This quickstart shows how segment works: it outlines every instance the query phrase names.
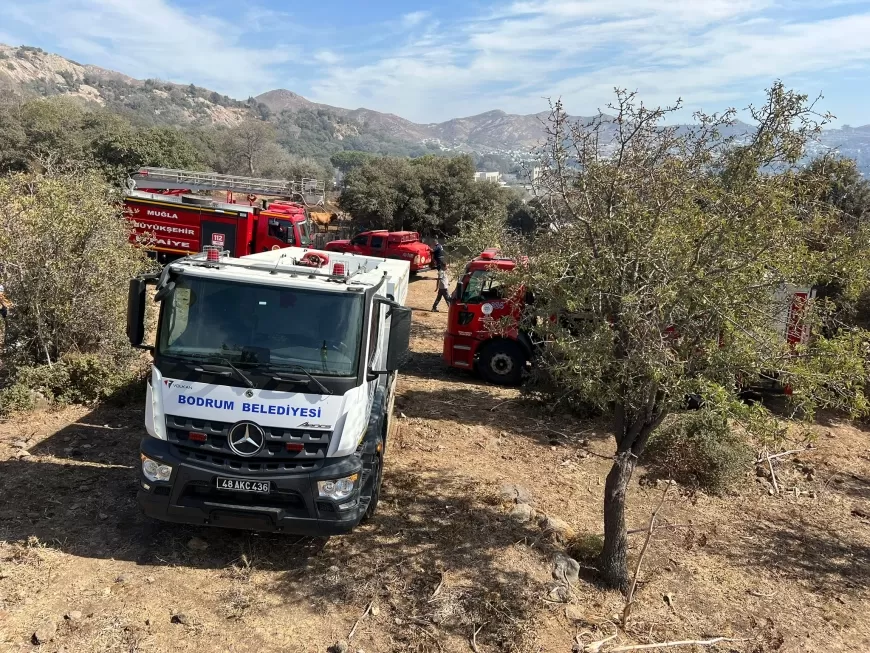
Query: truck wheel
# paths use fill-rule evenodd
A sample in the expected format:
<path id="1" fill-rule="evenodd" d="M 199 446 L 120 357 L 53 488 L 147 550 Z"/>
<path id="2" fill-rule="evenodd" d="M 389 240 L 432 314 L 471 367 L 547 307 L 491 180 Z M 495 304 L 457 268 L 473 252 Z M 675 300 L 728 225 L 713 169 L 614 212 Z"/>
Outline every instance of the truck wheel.
<path id="1" fill-rule="evenodd" d="M 364 515 L 361 521 L 366 521 L 373 517 L 376 512 L 378 506 L 383 476 L 383 455 L 384 451 L 383 442 L 383 438 L 380 438 L 378 444 L 376 452 L 369 463 L 369 470 L 361 491 L 361 502 L 367 503 Z"/>
<path id="2" fill-rule="evenodd" d="M 479 355 L 478 362 L 478 368 L 482 376 L 489 382 L 500 385 L 518 385 L 522 379 L 523 368 L 525 367 L 526 357 L 521 347 L 515 342 L 508 340 L 496 340 L 485 345 Z"/>

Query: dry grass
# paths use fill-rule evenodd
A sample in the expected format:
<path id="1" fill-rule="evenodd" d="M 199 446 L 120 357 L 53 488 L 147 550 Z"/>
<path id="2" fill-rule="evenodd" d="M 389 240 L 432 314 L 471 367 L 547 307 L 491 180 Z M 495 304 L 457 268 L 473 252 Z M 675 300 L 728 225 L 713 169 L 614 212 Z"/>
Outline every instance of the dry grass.
<path id="1" fill-rule="evenodd" d="M 384 492 L 379 516 L 350 536 L 322 540 L 146 523 L 135 503 L 135 464 L 142 419 L 141 407 L 69 408 L 0 425 L 0 651 L 35 650 L 29 638 L 46 618 L 59 624 L 53 640 L 38 649 L 49 653 L 205 651 L 321 653 L 356 627 L 350 651 L 469 652 L 473 634 L 480 653 L 569 652 L 579 632 L 583 642 L 612 634 L 613 615 L 622 611 L 622 597 L 601 588 L 590 565 L 599 544 L 602 489 L 612 445 L 600 425 L 541 410 L 514 390 L 488 387 L 467 375 L 446 370 L 439 359 L 445 313 L 415 312 L 414 357 L 400 382 L 397 427 L 388 446 Z M 866 434 L 848 424 L 821 425 L 816 448 L 775 463 L 785 493 L 771 497 L 767 480 L 750 472 L 739 494 L 713 498 L 701 492 L 672 491 L 662 510 L 642 572 L 630 627 L 613 642 L 648 642 L 721 635 L 748 639 L 717 650 L 744 653 L 870 652 L 870 517 L 870 468 Z M 527 488 L 538 511 L 565 520 L 579 535 L 566 545 L 584 564 L 568 605 L 544 601 L 552 585 L 551 560 L 559 549 L 534 523 L 516 523 L 498 489 L 507 481 Z M 629 499 L 629 528 L 643 528 L 662 492 L 633 482 Z M 432 280 L 414 281 L 410 301 L 421 310 L 431 304 Z M 18 460 L 13 444 L 24 433 L 33 435 L 32 457 Z M 185 544 L 195 535 L 210 544 L 205 552 L 191 551 Z M 62 617 L 72 610 L 83 614 L 75 623 Z M 644 534 L 630 539 L 634 556 Z"/>

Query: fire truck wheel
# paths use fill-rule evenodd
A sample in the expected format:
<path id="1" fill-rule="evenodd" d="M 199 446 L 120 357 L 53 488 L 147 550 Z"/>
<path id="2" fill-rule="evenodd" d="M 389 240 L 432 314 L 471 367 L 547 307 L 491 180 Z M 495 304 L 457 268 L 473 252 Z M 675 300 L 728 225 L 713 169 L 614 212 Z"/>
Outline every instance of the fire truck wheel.
<path id="1" fill-rule="evenodd" d="M 363 517 L 363 521 L 369 520 L 376 512 L 378 506 L 383 476 L 383 440 L 381 439 L 379 443 L 379 450 L 374 456 L 370 463 L 372 468 L 369 477 L 366 481 L 361 491 L 361 499 L 364 501 L 369 500 Z"/>
<path id="2" fill-rule="evenodd" d="M 526 359 L 522 349 L 517 343 L 509 340 L 495 340 L 485 345 L 481 351 L 478 360 L 478 368 L 482 376 L 489 382 L 500 385 L 518 385 L 522 379 L 522 374 Z"/>

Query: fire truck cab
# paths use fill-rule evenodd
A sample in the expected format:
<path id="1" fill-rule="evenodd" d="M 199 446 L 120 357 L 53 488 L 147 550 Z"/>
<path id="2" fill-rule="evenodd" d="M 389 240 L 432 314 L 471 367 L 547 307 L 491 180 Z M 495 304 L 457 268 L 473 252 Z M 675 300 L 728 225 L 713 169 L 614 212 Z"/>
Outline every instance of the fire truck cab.
<path id="1" fill-rule="evenodd" d="M 488 249 L 468 263 L 456 287 L 448 314 L 448 325 L 444 340 L 443 357 L 448 365 L 459 369 L 474 370 L 490 382 L 502 385 L 515 385 L 521 383 L 523 372 L 530 363 L 533 352 L 531 338 L 516 326 L 527 298 L 523 290 L 512 292 L 502 286 L 496 271 L 512 270 L 517 264 L 514 260 L 502 257 L 497 249 Z"/>

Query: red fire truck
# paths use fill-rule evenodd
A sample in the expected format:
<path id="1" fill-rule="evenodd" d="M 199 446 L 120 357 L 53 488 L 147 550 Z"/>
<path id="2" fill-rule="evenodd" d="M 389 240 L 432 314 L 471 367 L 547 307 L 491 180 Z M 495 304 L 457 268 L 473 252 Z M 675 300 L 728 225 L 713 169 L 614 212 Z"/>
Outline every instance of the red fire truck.
<path id="1" fill-rule="evenodd" d="M 487 249 L 467 264 L 454 292 L 454 300 L 449 307 L 447 328 L 443 346 L 443 358 L 450 367 L 477 371 L 489 382 L 502 385 L 515 385 L 521 382 L 524 370 L 530 365 L 534 355 L 534 347 L 530 335 L 516 326 L 530 294 L 524 291 L 511 291 L 503 286 L 497 272 L 515 269 L 515 260 L 502 257 L 497 249 Z M 807 304 L 817 294 L 814 288 L 799 288 L 791 286 L 782 288 L 773 294 L 772 301 L 784 309 L 774 317 L 774 326 L 789 345 L 806 342 L 810 335 L 802 316 Z M 789 386 L 781 386 L 774 374 L 765 374 L 747 386 L 758 390 L 791 392 Z M 503 321 L 506 316 L 513 319 Z M 499 329 L 492 327 L 500 323 Z"/>
<path id="2" fill-rule="evenodd" d="M 361 254 L 367 256 L 400 259 L 408 261 L 412 273 L 432 267 L 432 251 L 430 247 L 421 242 L 420 233 L 407 231 L 389 232 L 385 230 L 374 230 L 360 233 L 350 240 L 337 240 L 327 243 L 325 247 L 326 251 L 332 251 Z"/>
<path id="3" fill-rule="evenodd" d="M 521 381 L 523 372 L 533 357 L 532 341 L 527 334 L 515 327 L 496 331 L 491 326 L 509 315 L 516 323 L 525 304 L 525 297 L 518 293 L 507 293 L 495 270 L 512 270 L 516 264 L 514 260 L 501 257 L 497 249 L 487 249 L 469 263 L 458 283 L 448 314 L 448 325 L 444 340 L 443 357 L 449 366 L 477 371 L 490 382 L 503 385 L 515 385 Z"/>
<path id="4" fill-rule="evenodd" d="M 237 257 L 259 252 L 293 246 L 307 247 L 311 242 L 311 222 L 305 204 L 313 198 L 316 202 L 318 191 L 322 200 L 323 183 L 310 180 L 295 182 L 249 178 L 193 171 L 152 168 L 142 168 L 131 176 L 130 188 L 124 199 L 126 215 L 132 224 L 131 242 L 154 249 L 160 261 L 164 261 L 201 251 L 203 246 L 215 245 Z M 228 194 L 225 202 L 191 194 L 191 191 L 224 191 Z M 257 195 L 290 198 L 268 202 L 263 200 L 257 205 Z M 248 204 L 235 203 L 234 193 L 245 193 Z"/>

